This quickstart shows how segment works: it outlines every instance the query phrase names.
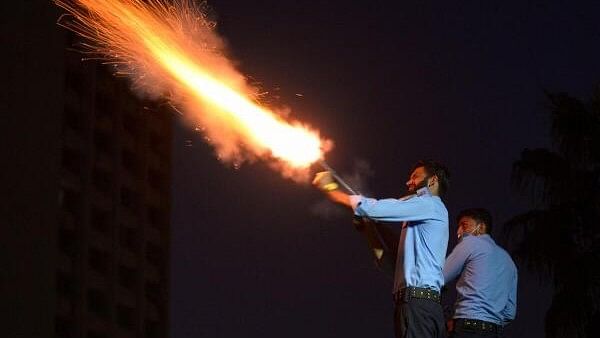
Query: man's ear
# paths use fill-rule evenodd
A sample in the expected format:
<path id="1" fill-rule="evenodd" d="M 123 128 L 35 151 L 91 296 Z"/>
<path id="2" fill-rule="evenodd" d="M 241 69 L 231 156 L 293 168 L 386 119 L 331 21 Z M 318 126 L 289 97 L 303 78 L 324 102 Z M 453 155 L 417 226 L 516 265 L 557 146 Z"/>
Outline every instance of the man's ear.
<path id="1" fill-rule="evenodd" d="M 428 183 L 428 187 L 432 186 L 433 184 L 438 183 L 438 179 L 437 175 L 434 175 L 430 177 L 430 182 Z"/>

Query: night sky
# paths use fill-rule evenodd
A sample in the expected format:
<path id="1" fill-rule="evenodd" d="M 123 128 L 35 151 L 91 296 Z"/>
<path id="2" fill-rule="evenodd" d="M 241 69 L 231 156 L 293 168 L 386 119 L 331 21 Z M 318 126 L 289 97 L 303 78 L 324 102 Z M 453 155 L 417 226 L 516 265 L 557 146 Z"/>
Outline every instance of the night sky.
<path id="1" fill-rule="evenodd" d="M 528 205 L 511 189 L 509 182 L 511 165 L 522 149 L 550 146 L 543 90 L 562 91 L 586 98 L 600 79 L 600 3 L 563 1 L 382 1 L 376 2 L 326 1 L 209 1 L 218 21 L 218 31 L 228 41 L 229 49 L 240 70 L 269 92 L 269 101 L 292 108 L 294 118 L 307 122 L 336 143 L 326 160 L 341 173 L 352 173 L 358 161 L 369 164 L 373 175 L 362 177 L 371 197 L 397 197 L 403 194 L 409 169 L 420 158 L 434 158 L 446 164 L 452 173 L 452 185 L 445 201 L 451 216 L 450 235 L 455 234 L 455 215 L 463 208 L 477 206 L 490 208 L 498 225 Z M 246 164 L 237 170 L 218 161 L 200 134 L 178 123 L 173 144 L 171 287 L 171 337 L 393 337 L 391 279 L 376 270 L 364 239 L 351 227 L 350 214 L 327 218 L 310 211 L 324 199 L 313 187 L 283 178 L 263 163 Z M 508 329 L 507 337 L 543 337 L 543 317 L 550 300 L 550 289 L 521 267 L 517 319 Z M 495 227 L 495 237 L 504 244 L 501 226 Z M 456 243 L 453 235 L 448 250 Z"/>

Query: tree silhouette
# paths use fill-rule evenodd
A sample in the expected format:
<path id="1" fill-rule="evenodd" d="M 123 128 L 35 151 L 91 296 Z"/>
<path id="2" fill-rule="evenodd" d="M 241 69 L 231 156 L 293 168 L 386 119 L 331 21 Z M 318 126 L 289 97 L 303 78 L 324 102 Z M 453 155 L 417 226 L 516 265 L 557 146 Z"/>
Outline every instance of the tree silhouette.
<path id="1" fill-rule="evenodd" d="M 587 103 L 564 93 L 546 93 L 551 124 L 551 135 L 555 146 L 551 149 L 525 149 L 518 160 L 513 164 L 512 183 L 519 193 L 531 201 L 532 209 L 510 219 L 506 224 L 506 231 L 513 244 L 510 249 L 518 261 L 544 279 L 550 278 L 554 288 L 552 302 L 545 318 L 545 337 L 596 337 L 594 326 L 600 323 L 600 87 L 596 87 Z"/>

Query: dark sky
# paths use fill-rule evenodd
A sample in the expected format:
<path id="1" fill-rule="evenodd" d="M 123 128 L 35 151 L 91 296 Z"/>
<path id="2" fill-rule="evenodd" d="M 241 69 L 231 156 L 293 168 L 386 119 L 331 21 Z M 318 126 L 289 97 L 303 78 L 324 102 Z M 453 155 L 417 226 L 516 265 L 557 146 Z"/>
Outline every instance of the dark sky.
<path id="1" fill-rule="evenodd" d="M 597 23 L 600 3 L 577 1 L 379 1 L 374 3 L 343 1 L 213 1 L 208 1 L 218 18 L 218 27 L 243 73 L 260 82 L 263 89 L 274 93 L 271 100 L 291 108 L 295 117 L 312 125 L 337 144 L 327 160 L 341 172 L 351 172 L 357 159 L 369 163 L 374 175 L 364 178 L 373 197 L 396 197 L 404 193 L 409 168 L 419 158 L 434 158 L 446 163 L 452 173 L 452 188 L 445 201 L 451 217 L 451 235 L 455 232 L 454 218 L 460 209 L 477 205 L 491 209 L 498 225 L 527 206 L 509 187 L 510 168 L 522 149 L 550 145 L 543 90 L 565 91 L 585 98 L 600 78 L 600 27 Z M 236 170 L 217 162 L 212 149 L 198 134 L 178 124 L 174 143 L 171 299 L 171 337 L 392 337 L 391 280 L 376 270 L 362 237 L 353 230 L 349 217 L 321 218 L 309 210 L 323 198 L 313 187 L 288 181 L 261 163 L 245 165 Z M 521 268 L 518 318 L 509 329 L 507 337 L 542 337 L 544 312 L 550 301 L 550 290 Z"/>

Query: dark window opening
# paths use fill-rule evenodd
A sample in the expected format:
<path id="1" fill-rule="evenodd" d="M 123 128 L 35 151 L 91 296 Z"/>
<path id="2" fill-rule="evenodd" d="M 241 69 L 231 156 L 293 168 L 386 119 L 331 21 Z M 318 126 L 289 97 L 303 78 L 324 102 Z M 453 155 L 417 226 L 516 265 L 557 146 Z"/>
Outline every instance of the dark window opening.
<path id="1" fill-rule="evenodd" d="M 133 251 L 134 251 L 137 246 L 138 240 L 138 232 L 136 229 L 128 227 L 122 224 L 120 228 L 119 239 L 122 248 L 123 247 L 129 249 Z"/>
<path id="2" fill-rule="evenodd" d="M 133 308 L 127 306 L 121 305 L 119 305 L 117 311 L 117 321 L 118 325 L 122 328 L 132 330 L 135 326 L 135 312 Z"/>
<path id="3" fill-rule="evenodd" d="M 74 277 L 64 272 L 58 271 L 56 278 L 56 285 L 58 293 L 64 297 L 70 299 L 74 297 L 77 291 L 77 284 L 75 281 Z"/>
<path id="4" fill-rule="evenodd" d="M 88 261 L 91 268 L 96 271 L 100 273 L 105 274 L 109 272 L 111 261 L 111 257 L 109 253 L 103 250 L 95 248 L 90 248 L 89 253 Z"/>
<path id="5" fill-rule="evenodd" d="M 119 281 L 120 285 L 127 289 L 132 290 L 134 289 L 136 284 L 137 278 L 137 271 L 136 269 L 125 266 L 120 266 L 119 269 Z"/>
<path id="6" fill-rule="evenodd" d="M 122 163 L 123 167 L 129 171 L 129 172 L 135 176 L 139 176 L 140 172 L 141 164 L 139 161 L 139 159 L 134 152 L 128 150 L 124 150 L 122 153 Z"/>
<path id="7" fill-rule="evenodd" d="M 113 184 L 113 174 L 108 171 L 99 167 L 95 167 L 93 171 L 92 178 L 93 183 L 96 189 L 104 193 L 109 193 Z"/>
<path id="8" fill-rule="evenodd" d="M 148 221 L 150 225 L 154 228 L 161 230 L 165 229 L 166 228 L 167 220 L 167 215 L 165 211 L 152 206 L 148 208 L 147 213 Z"/>
<path id="9" fill-rule="evenodd" d="M 62 252 L 72 257 L 76 255 L 79 249 L 78 237 L 76 231 L 72 229 L 65 228 L 64 226 L 59 229 L 59 247 Z"/>
<path id="10" fill-rule="evenodd" d="M 82 202 L 80 193 L 76 191 L 69 189 L 63 189 L 61 192 L 61 204 L 64 210 L 70 213 L 78 220 L 81 213 Z"/>
<path id="11" fill-rule="evenodd" d="M 121 204 L 126 207 L 132 210 L 137 210 L 140 204 L 140 200 L 141 200 L 139 193 L 136 192 L 128 188 L 124 187 L 121 190 Z"/>
<path id="12" fill-rule="evenodd" d="M 159 192 L 163 192 L 168 189 L 167 188 L 167 180 L 166 175 L 162 174 L 158 171 L 151 168 L 148 172 L 148 182 L 150 186 Z"/>
<path id="13" fill-rule="evenodd" d="M 107 296 L 105 292 L 101 290 L 97 289 L 89 289 L 87 296 L 87 301 L 88 310 L 93 313 L 102 318 L 108 318 L 110 313 L 109 301 Z"/>
<path id="14" fill-rule="evenodd" d="M 92 229 L 100 233 L 105 234 L 109 234 L 111 226 L 111 215 L 109 211 L 102 210 L 97 208 L 93 208 L 91 216 L 91 221 Z"/>
<path id="15" fill-rule="evenodd" d="M 112 151 L 114 147 L 114 143 L 111 135 L 107 132 L 99 130 L 95 130 L 94 133 L 94 144 L 97 150 L 101 153 L 109 154 L 113 152 Z"/>
<path id="16" fill-rule="evenodd" d="M 75 323 L 70 319 L 62 317 L 58 317 L 56 318 L 55 319 L 55 336 L 58 338 L 70 338 L 75 337 Z"/>
<path id="17" fill-rule="evenodd" d="M 81 173 L 84 162 L 84 159 L 82 155 L 78 150 L 66 148 L 63 148 L 62 153 L 62 167 L 77 175 Z"/>
<path id="18" fill-rule="evenodd" d="M 146 248 L 146 258 L 149 262 L 155 266 L 160 268 L 163 267 L 164 263 L 164 253 L 161 247 L 152 243 L 147 243 Z"/>

